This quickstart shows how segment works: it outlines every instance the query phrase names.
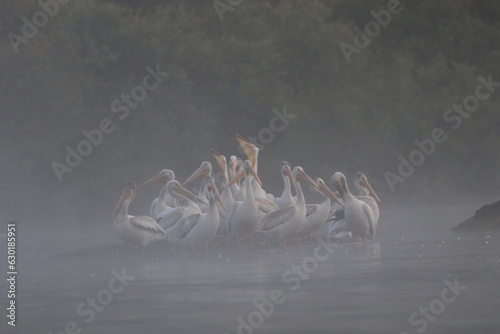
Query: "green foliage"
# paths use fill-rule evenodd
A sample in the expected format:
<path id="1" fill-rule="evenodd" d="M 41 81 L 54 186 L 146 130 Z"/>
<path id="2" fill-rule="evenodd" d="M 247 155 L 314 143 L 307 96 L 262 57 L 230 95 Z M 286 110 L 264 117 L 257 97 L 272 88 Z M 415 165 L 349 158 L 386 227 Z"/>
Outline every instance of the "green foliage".
<path id="1" fill-rule="evenodd" d="M 228 155 L 236 153 L 235 133 L 256 136 L 262 128 L 269 126 L 273 108 L 283 109 L 299 116 L 262 151 L 262 166 L 259 170 L 271 191 L 280 191 L 280 179 L 274 181 L 281 160 L 288 160 L 327 180 L 334 171 L 341 170 L 349 175 L 361 169 L 387 199 L 410 195 L 426 198 L 435 198 L 451 192 L 463 191 L 475 194 L 497 194 L 499 174 L 500 88 L 456 131 L 446 128 L 449 139 L 404 183 L 398 185 L 396 193 L 391 193 L 383 176 L 385 170 L 396 172 L 399 155 L 407 156 L 415 147 L 412 141 L 429 137 L 435 127 L 446 127 L 442 119 L 444 111 L 474 92 L 478 76 L 492 75 L 499 82 L 500 38 L 500 1 L 462 0 L 422 1 L 402 1 L 403 10 L 358 54 L 353 54 L 350 65 L 345 60 L 338 43 L 353 43 L 355 25 L 362 28 L 373 19 L 369 11 L 387 9 L 387 1 L 306 0 L 244 1 L 220 21 L 211 2 L 153 1 L 140 4 L 134 1 L 88 0 L 61 5 L 57 14 L 15 53 L 6 37 L 0 45 L 0 101 L 2 120 L 0 127 L 0 180 L 14 202 L 33 201 L 32 209 L 44 212 L 51 218 L 58 209 L 61 218 L 93 219 L 95 212 L 109 212 L 122 183 L 130 178 L 141 182 L 163 168 L 172 168 L 182 181 L 202 160 L 211 160 L 209 149 L 213 146 Z M 64 163 L 66 144 L 74 147 L 83 137 L 81 131 L 96 128 L 103 117 L 110 118 L 116 127 L 72 173 L 64 174 L 64 183 L 59 183 L 51 167 L 53 160 Z M 111 102 L 141 83 L 147 66 L 158 65 L 170 75 L 125 119 L 120 121 L 111 109 Z M 0 2 L 0 32 L 5 38 L 10 31 L 21 35 L 22 16 L 30 19 L 41 8 L 32 0 Z M 0 209 L 6 215 L 17 215 L 19 207 L 6 200 Z"/>

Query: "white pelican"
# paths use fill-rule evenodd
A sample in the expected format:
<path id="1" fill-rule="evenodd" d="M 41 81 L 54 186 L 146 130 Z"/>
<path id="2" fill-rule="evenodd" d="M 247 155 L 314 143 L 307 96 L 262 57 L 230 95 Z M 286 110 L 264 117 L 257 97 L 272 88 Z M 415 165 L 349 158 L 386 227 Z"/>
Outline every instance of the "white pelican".
<path id="1" fill-rule="evenodd" d="M 292 196 L 291 187 L 291 182 L 292 176 L 290 164 L 286 161 L 282 161 L 281 166 L 281 172 L 284 184 L 284 189 L 282 195 L 276 199 L 276 203 L 279 208 L 281 208 L 292 205 L 295 205 L 296 199 Z"/>
<path id="2" fill-rule="evenodd" d="M 229 165 L 230 163 L 230 168 L 228 172 L 229 176 L 228 181 L 232 180 L 236 175 L 238 171 L 238 170 L 242 165 L 242 161 L 235 156 L 231 154 Z M 235 198 L 238 193 L 239 189 L 239 184 L 237 183 L 233 183 L 230 187 L 232 194 L 233 198 Z"/>
<path id="3" fill-rule="evenodd" d="M 314 191 L 318 193 L 322 198 L 321 204 L 306 204 L 306 217 L 304 223 L 300 225 L 297 231 L 297 236 L 308 236 L 312 233 L 319 229 L 328 217 L 330 210 L 330 199 L 334 200 L 338 205 L 342 206 L 342 204 L 335 194 L 327 187 L 324 181 L 320 178 L 316 178 L 315 180 L 317 187 L 312 187 Z"/>
<path id="4" fill-rule="evenodd" d="M 182 185 L 185 186 L 200 176 L 204 176 L 198 193 L 198 197 L 204 202 L 206 203 L 207 201 L 206 193 L 207 189 L 207 177 L 212 176 L 212 164 L 207 161 L 203 161 L 198 169 L 191 174 L 183 183 Z M 208 205 L 203 203 L 200 207 L 203 213 L 208 210 Z"/>
<path id="5" fill-rule="evenodd" d="M 266 198 L 254 198 L 255 201 L 258 207 L 259 219 L 263 217 L 266 214 L 278 209 L 278 207 L 276 203 L 270 199 Z M 240 187 L 238 197 L 237 197 L 239 201 L 243 201 L 246 196 L 246 186 L 247 186 L 246 182 L 243 182 Z M 244 172 L 242 171 L 236 175 L 229 183 L 229 185 L 233 184 L 240 179 L 244 177 Z M 252 184 L 256 184 L 260 187 L 262 186 L 256 181 Z M 255 192 L 256 187 L 252 187 L 252 191 Z"/>
<path id="6" fill-rule="evenodd" d="M 374 236 L 376 228 L 375 214 L 369 205 L 365 202 L 356 198 L 349 190 L 345 176 L 339 172 L 335 172 L 332 177 L 332 182 L 337 190 L 339 191 L 340 195 L 344 201 L 344 207 L 345 223 L 349 231 L 351 231 L 353 239 L 356 240 L 360 237 L 364 240 L 365 238 Z"/>
<path id="7" fill-rule="evenodd" d="M 233 197 L 234 197 L 235 201 L 243 201 L 245 197 L 246 191 L 246 187 L 245 182 L 243 182 L 239 184 L 238 191 Z M 236 158 L 235 163 L 236 165 L 235 170 L 241 171 L 234 175 L 230 182 L 230 187 L 240 182 L 237 178 L 235 183 L 231 181 L 236 178 L 236 176 L 240 174 L 243 169 L 243 162 L 241 158 Z"/>
<path id="8" fill-rule="evenodd" d="M 134 216 L 128 215 L 128 207 L 135 197 L 137 189 L 134 182 L 131 181 L 124 184 L 122 193 L 112 215 L 113 227 L 119 237 L 126 242 L 141 247 L 143 252 L 147 244 L 164 239 L 166 234 L 164 230 L 152 217 L 146 216 Z"/>
<path id="9" fill-rule="evenodd" d="M 181 220 L 171 228 L 166 231 L 168 240 L 176 246 L 187 247 L 193 249 L 203 247 L 205 248 L 205 252 L 208 253 L 208 246 L 215 236 L 219 226 L 219 216 L 215 199 L 216 197 L 222 204 L 222 200 L 213 177 L 209 176 L 207 179 L 208 202 L 209 201 L 207 213 L 196 213 L 184 218 Z"/>
<path id="10" fill-rule="evenodd" d="M 177 204 L 174 197 L 171 196 L 167 191 L 166 184 L 170 181 L 175 179 L 175 173 L 171 170 L 164 169 L 158 174 L 152 178 L 139 185 L 138 190 L 149 185 L 154 184 L 160 182 L 164 184 L 161 190 L 159 197 L 155 198 L 152 203 L 150 211 L 150 216 L 155 219 L 158 219 L 160 213 L 165 210 L 177 207 Z"/>
<path id="11" fill-rule="evenodd" d="M 212 147 L 212 154 L 221 169 L 223 173 L 223 184 L 227 184 L 230 181 L 228 173 L 227 166 L 226 157 L 218 152 L 214 149 Z M 228 208 L 234 203 L 234 199 L 230 187 L 225 187 L 227 188 L 222 189 L 221 194 L 222 199 L 224 204 L 226 208 Z M 235 183 L 231 184 L 234 185 Z"/>
<path id="12" fill-rule="evenodd" d="M 252 165 L 251 161 L 246 160 L 243 165 L 243 173 L 245 178 L 244 182 L 246 192 L 244 201 L 235 201 L 227 213 L 225 222 L 228 230 L 228 236 L 229 240 L 235 240 L 239 243 L 241 238 L 253 233 L 258 219 L 258 207 L 256 202 L 251 184 L 254 178 L 257 182 L 261 182 L 255 170 Z M 237 178 L 235 178 L 229 182 L 236 182 Z M 231 184 L 227 184 L 225 187 L 229 186 Z"/>
<path id="13" fill-rule="evenodd" d="M 362 173 L 356 173 L 353 178 L 355 187 L 359 190 L 359 194 L 356 198 L 366 203 L 370 206 L 374 213 L 375 225 L 376 227 L 379 217 L 379 208 L 377 202 L 381 202 L 379 198 L 369 183 L 366 176 Z M 329 233 L 334 232 L 348 232 L 349 230 L 347 225 L 344 219 L 344 209 L 339 206 L 334 204 L 331 208 L 329 219 L 326 221 L 331 223 L 330 224 L 328 229 Z M 342 233 L 341 236 L 345 236 Z M 333 184 L 333 178 L 332 181 Z"/>
<path id="14" fill-rule="evenodd" d="M 345 222 L 344 211 L 344 207 L 336 203 L 333 203 L 331 206 L 329 215 L 325 223 L 329 223 L 328 230 L 328 234 L 335 233 L 334 237 L 337 238 L 352 237 Z M 338 194 L 338 192 L 335 193 Z"/>
<path id="15" fill-rule="evenodd" d="M 190 215 L 197 213 L 201 213 L 201 209 L 194 201 L 203 202 L 200 198 L 192 193 L 188 190 L 181 186 L 179 182 L 175 180 L 167 182 L 167 191 L 178 201 L 179 205 L 178 207 L 169 209 L 164 211 L 160 213 L 158 220 L 160 225 L 166 230 L 171 227 L 175 225 L 178 221 Z"/>
<path id="16" fill-rule="evenodd" d="M 259 148 L 255 145 L 251 143 L 242 136 L 236 133 L 236 138 L 238 141 L 248 159 L 250 160 L 254 169 L 257 174 L 258 172 L 258 160 Z M 261 184 L 253 181 L 252 185 L 255 198 L 263 198 L 268 199 L 267 194 L 262 188 Z"/>
<path id="17" fill-rule="evenodd" d="M 377 202 L 381 203 L 379 198 L 368 181 L 366 175 L 362 173 L 356 173 L 353 178 L 355 186 L 358 190 L 360 192 L 357 198 L 367 203 L 372 209 L 375 215 L 375 220 L 378 221 L 379 217 L 379 208 Z"/>
<path id="18" fill-rule="evenodd" d="M 267 214 L 261 218 L 257 225 L 257 232 L 266 236 L 278 238 L 281 246 L 285 248 L 284 237 L 295 236 L 298 227 L 304 223 L 306 215 L 306 208 L 305 199 L 299 181 L 304 179 L 314 186 L 317 187 L 315 183 L 304 171 L 300 166 L 293 168 L 292 179 L 297 195 L 297 200 L 295 205 L 293 205 L 278 209 Z"/>

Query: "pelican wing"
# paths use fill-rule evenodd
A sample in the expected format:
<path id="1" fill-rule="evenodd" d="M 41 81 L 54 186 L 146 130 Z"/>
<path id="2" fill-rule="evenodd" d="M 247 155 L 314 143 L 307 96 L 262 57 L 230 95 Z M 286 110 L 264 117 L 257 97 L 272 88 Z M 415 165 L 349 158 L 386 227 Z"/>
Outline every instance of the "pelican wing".
<path id="1" fill-rule="evenodd" d="M 277 227 L 287 222 L 292 218 L 296 211 L 296 206 L 288 206 L 283 208 L 273 211 L 267 214 L 260 220 L 258 224 L 258 228 L 262 231 L 267 231 Z"/>
<path id="2" fill-rule="evenodd" d="M 328 233 L 331 234 L 332 232 L 336 234 L 341 232 L 350 231 L 344 219 L 340 220 L 334 221 L 331 221 L 328 227 Z"/>
<path id="3" fill-rule="evenodd" d="M 309 204 L 307 205 L 306 206 L 306 218 L 311 215 L 315 213 L 317 211 L 318 207 L 318 205 L 316 204 Z"/>
<path id="4" fill-rule="evenodd" d="M 351 239 L 352 237 L 352 232 L 350 231 L 344 231 L 337 233 L 334 237 L 335 239 L 346 240 Z"/>
<path id="5" fill-rule="evenodd" d="M 184 218 L 178 222 L 175 226 L 176 231 L 175 234 L 175 239 L 180 240 L 185 238 L 192 230 L 196 225 L 200 219 L 201 215 L 201 214 L 197 213 Z"/>
<path id="6" fill-rule="evenodd" d="M 166 210 L 161 211 L 158 213 L 156 218 L 154 218 L 158 221 L 160 221 L 164 216 L 168 215 L 171 211 L 175 210 L 175 208 L 169 208 L 171 207 L 164 209 Z"/>
<path id="7" fill-rule="evenodd" d="M 324 222 L 326 223 L 330 222 L 330 224 L 333 224 L 344 219 L 345 215 L 344 208 L 337 203 L 333 203 L 330 209 L 330 212 L 326 221 Z"/>
<path id="8" fill-rule="evenodd" d="M 132 217 L 130 220 L 130 224 L 142 230 L 148 231 L 154 233 L 166 234 L 163 228 L 152 218 L 148 216 L 135 216 L 137 217 Z"/>
<path id="9" fill-rule="evenodd" d="M 377 223 L 375 219 L 375 215 L 372 209 L 367 203 L 363 202 L 362 207 L 364 212 L 367 217 L 369 225 L 369 234 L 373 236 L 375 234 L 376 226 Z"/>
<path id="10" fill-rule="evenodd" d="M 177 208 L 170 210 L 166 210 L 161 219 L 159 223 L 165 230 L 175 225 L 178 221 L 182 219 L 183 217 L 184 208 L 180 207 L 182 208 Z"/>
<path id="11" fill-rule="evenodd" d="M 372 210 L 373 211 L 375 220 L 378 221 L 379 215 L 379 209 L 378 205 L 376 201 L 373 197 L 369 196 L 357 196 L 356 198 L 364 202 L 369 205 L 369 206 Z"/>
<path id="12" fill-rule="evenodd" d="M 268 199 L 260 198 L 256 198 L 255 200 L 257 204 L 259 211 L 261 211 L 265 214 L 269 213 L 278 209 L 278 208 L 277 204 L 273 201 Z"/>

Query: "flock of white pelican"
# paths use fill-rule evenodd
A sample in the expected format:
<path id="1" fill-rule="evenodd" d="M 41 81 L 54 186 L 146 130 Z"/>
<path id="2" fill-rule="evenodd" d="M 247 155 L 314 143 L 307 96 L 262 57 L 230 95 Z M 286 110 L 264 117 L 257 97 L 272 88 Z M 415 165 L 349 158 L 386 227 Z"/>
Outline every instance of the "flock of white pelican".
<path id="1" fill-rule="evenodd" d="M 212 154 L 223 173 L 223 184 L 219 190 L 212 173 L 212 164 L 207 161 L 202 162 L 199 168 L 182 184 L 176 180 L 174 172 L 166 169 L 138 186 L 131 181 L 125 183 L 119 200 L 112 215 L 113 227 L 119 237 L 127 243 L 144 248 L 150 243 L 163 240 L 175 246 L 192 249 L 204 248 L 207 253 L 209 244 L 218 236 L 238 245 L 245 238 L 249 238 L 251 244 L 256 236 L 265 236 L 264 241 L 268 238 L 277 239 L 281 247 L 286 247 L 285 240 L 291 237 L 297 238 L 299 244 L 301 237 L 308 237 L 328 222 L 328 233 L 336 237 L 344 236 L 350 238 L 354 241 L 374 238 L 379 216 L 378 197 L 363 173 L 356 173 L 353 181 L 360 194 L 355 197 L 350 191 L 344 174 L 335 171 L 330 180 L 336 192 L 332 192 L 321 178 L 312 179 L 299 165 L 293 168 L 285 160 L 281 164 L 281 173 L 284 185 L 283 193 L 278 197 L 264 191 L 258 172 L 258 159 L 259 149 L 240 135 L 235 136 L 248 159 L 243 161 L 235 156 L 231 156 L 228 164 L 225 157 L 212 148 Z M 160 194 L 152 203 L 149 216 L 132 216 L 128 214 L 128 207 L 135 197 L 138 189 L 157 183 L 163 184 Z M 301 180 L 307 182 L 321 197 L 320 204 L 307 204 L 301 186 Z M 199 177 L 203 177 L 198 195 L 193 193 L 184 187 Z M 296 196 L 292 196 L 292 185 L 295 191 Z"/>

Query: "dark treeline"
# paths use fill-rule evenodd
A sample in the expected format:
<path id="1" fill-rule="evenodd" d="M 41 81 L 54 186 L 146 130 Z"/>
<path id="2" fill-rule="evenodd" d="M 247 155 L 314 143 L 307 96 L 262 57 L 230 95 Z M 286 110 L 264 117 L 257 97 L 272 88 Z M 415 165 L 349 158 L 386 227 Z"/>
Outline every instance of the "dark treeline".
<path id="1" fill-rule="evenodd" d="M 403 1 L 376 35 L 353 51 L 366 36 L 356 35 L 355 26 L 363 30 L 378 12 L 389 9 L 391 1 L 285 1 L 244 1 L 224 13 L 221 21 L 212 1 L 71 1 L 51 8 L 53 15 L 34 33 L 23 26 L 44 17 L 33 17 L 43 8 L 35 1 L 0 1 L 0 31 L 3 37 L 0 47 L 0 145 L 1 219 L 99 221 L 109 217 L 124 180 L 144 181 L 163 168 L 173 169 L 182 181 L 204 160 L 214 161 L 209 153 L 212 146 L 228 156 L 238 152 L 234 135 L 256 136 L 269 126 L 278 109 L 296 115 L 262 150 L 259 171 L 268 191 L 280 192 L 279 161 L 285 160 L 327 180 L 338 169 L 350 176 L 363 170 L 386 202 L 401 198 L 434 200 L 446 195 L 464 193 L 470 196 L 497 195 L 500 175 L 500 115 L 498 109 L 500 86 L 481 102 L 477 109 L 465 118 L 454 112 L 445 120 L 446 111 L 475 93 L 479 76 L 500 82 L 500 1 L 465 0 Z M 414 141 L 431 138 L 434 128 L 442 128 L 446 137 L 419 167 L 392 191 L 385 177 L 386 170 L 398 175 L 399 155 L 407 159 L 417 147 Z M 67 145 L 74 150 L 85 137 L 82 131 L 97 129 L 103 117 L 111 120 L 100 144 L 58 180 L 54 168 L 54 161 L 66 166 Z M 135 107 L 126 104 L 121 94 L 130 94 L 156 66 L 169 74 Z M 155 189 L 138 199 L 143 213 Z M 349 64 L 339 44 L 350 45 Z M 28 38 L 23 37 L 23 29 L 34 34 Z"/>

